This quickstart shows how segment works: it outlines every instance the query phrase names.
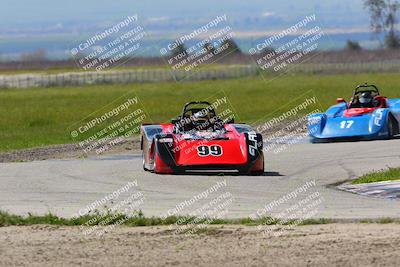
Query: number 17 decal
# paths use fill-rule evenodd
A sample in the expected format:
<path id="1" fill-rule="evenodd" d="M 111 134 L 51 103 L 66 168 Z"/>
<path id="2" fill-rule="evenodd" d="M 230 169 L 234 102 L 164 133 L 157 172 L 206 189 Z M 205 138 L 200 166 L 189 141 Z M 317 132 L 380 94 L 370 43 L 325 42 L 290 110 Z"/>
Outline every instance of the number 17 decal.
<path id="1" fill-rule="evenodd" d="M 342 121 L 340 124 L 340 128 L 343 129 L 347 128 L 347 129 L 351 128 L 354 123 L 354 122 L 353 120 L 349 120 L 347 121 Z"/>

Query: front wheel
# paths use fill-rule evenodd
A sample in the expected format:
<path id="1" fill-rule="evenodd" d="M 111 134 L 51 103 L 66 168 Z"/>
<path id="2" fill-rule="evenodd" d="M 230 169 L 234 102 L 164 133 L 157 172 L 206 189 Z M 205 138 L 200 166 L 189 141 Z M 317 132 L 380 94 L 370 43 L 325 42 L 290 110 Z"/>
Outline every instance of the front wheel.
<path id="1" fill-rule="evenodd" d="M 142 160 L 143 170 L 146 171 L 150 171 L 148 170 L 150 169 L 146 168 L 145 163 L 144 153 L 142 153 Z"/>

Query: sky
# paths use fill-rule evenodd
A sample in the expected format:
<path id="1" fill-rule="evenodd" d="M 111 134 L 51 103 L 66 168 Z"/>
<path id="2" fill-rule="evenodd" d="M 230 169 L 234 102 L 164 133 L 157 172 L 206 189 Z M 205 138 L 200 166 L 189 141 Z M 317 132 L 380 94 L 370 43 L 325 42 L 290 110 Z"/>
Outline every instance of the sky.
<path id="1" fill-rule="evenodd" d="M 279 1 L 273 0 L 221 0 L 217 1 L 213 0 L 192 1 L 184 0 L 147 0 L 143 1 L 123 0 L 108 1 L 104 0 L 70 0 L 66 1 L 52 0 L 0 0 L 0 26 L 7 26 L 41 24 L 52 24 L 70 22 L 81 22 L 92 21 L 105 23 L 132 14 L 137 14 L 143 18 L 155 20 L 192 19 L 203 17 L 210 17 L 217 14 L 226 13 L 231 17 L 239 19 L 249 17 L 277 16 L 288 21 L 294 20 L 300 16 L 311 13 L 317 13 L 332 27 L 345 27 L 344 23 L 348 23 L 350 27 L 365 26 L 368 20 L 366 12 L 363 8 L 363 0 L 283 0 Z"/>
<path id="2" fill-rule="evenodd" d="M 184 0 L 106 0 L 0 0 L 0 58 L 15 58 L 27 51 L 33 51 L 44 48 L 52 57 L 64 57 L 69 44 L 93 34 L 98 33 L 124 19 L 128 16 L 138 15 L 140 24 L 161 42 L 192 31 L 197 27 L 203 25 L 218 16 L 226 14 L 228 19 L 227 24 L 233 28 L 239 39 L 239 44 L 245 48 L 250 45 L 248 38 L 258 38 L 272 32 L 278 32 L 295 24 L 306 16 L 316 14 L 318 23 L 326 32 L 340 34 L 333 37 L 337 48 L 343 47 L 347 39 L 356 40 L 367 46 L 371 46 L 370 41 L 369 15 L 363 6 L 363 0 L 228 0 L 204 0 L 200 1 Z"/>

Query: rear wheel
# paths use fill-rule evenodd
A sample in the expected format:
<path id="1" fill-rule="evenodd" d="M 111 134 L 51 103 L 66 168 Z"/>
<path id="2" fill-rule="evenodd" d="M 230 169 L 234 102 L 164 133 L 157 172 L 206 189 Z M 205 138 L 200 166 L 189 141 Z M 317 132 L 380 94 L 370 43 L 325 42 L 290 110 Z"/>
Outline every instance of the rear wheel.
<path id="1" fill-rule="evenodd" d="M 394 126 L 393 119 L 391 118 L 389 118 L 388 123 L 388 139 L 392 139 L 394 135 Z"/>
<path id="2" fill-rule="evenodd" d="M 264 157 L 262 154 L 257 160 L 250 170 L 247 171 L 247 174 L 250 175 L 256 176 L 263 175 L 264 173 L 265 164 L 264 161 Z"/>
<path id="3" fill-rule="evenodd" d="M 250 175 L 259 176 L 264 174 L 264 161 L 262 164 L 262 169 L 257 170 L 253 171 L 250 172 Z"/>

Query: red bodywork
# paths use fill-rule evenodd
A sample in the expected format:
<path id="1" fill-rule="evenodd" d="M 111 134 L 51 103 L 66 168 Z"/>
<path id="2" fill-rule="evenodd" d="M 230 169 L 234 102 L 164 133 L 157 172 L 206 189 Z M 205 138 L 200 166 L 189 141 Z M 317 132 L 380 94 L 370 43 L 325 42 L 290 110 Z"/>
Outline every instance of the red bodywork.
<path id="1" fill-rule="evenodd" d="M 223 134 L 223 138 L 211 139 L 191 139 L 180 133 L 177 134 L 173 133 L 174 125 L 172 124 L 160 124 L 163 134 L 170 134 L 173 138 L 173 153 L 171 153 L 176 165 L 182 167 L 189 166 L 196 169 L 196 166 L 211 166 L 215 165 L 220 166 L 225 166 L 221 169 L 231 166 L 245 166 L 249 161 L 249 150 L 245 134 L 237 131 L 235 127 L 229 124 L 225 124 L 226 133 Z M 154 171 L 157 173 L 172 173 L 174 172 L 160 157 L 157 153 L 154 154 L 154 147 L 152 147 L 151 152 L 154 156 L 155 163 Z M 200 156 L 198 152 L 198 146 L 220 146 L 223 154 L 214 156 L 215 155 Z M 250 167 L 249 172 L 264 171 L 264 159 L 261 155 Z"/>
<path id="2" fill-rule="evenodd" d="M 366 114 L 371 113 L 377 109 L 378 108 L 352 108 L 344 111 L 344 115 L 347 117 L 351 117 L 358 116 Z"/>
<path id="3" fill-rule="evenodd" d="M 227 140 L 185 140 L 183 134 L 178 134 L 174 135 L 174 147 L 179 148 L 175 150 L 175 160 L 178 165 L 206 165 L 215 164 L 217 159 L 218 164 L 245 164 L 247 161 L 247 148 L 244 134 L 239 134 L 234 127 L 225 124 L 225 129 L 227 129 L 225 136 Z M 223 154 L 219 156 L 211 156 L 203 157 L 198 155 L 197 150 L 197 146 L 205 145 L 209 146 L 214 145 L 222 146 Z M 173 124 L 162 124 L 164 134 L 165 133 L 172 133 Z"/>
<path id="4" fill-rule="evenodd" d="M 374 112 L 376 109 L 383 108 L 387 108 L 388 106 L 387 102 L 387 98 L 383 96 L 376 96 L 374 99 L 376 102 L 377 100 L 379 104 L 375 107 L 361 108 L 350 108 L 344 111 L 344 115 L 347 117 L 351 117 L 358 116 Z M 351 105 L 351 101 L 350 104 L 348 105 Z"/>

